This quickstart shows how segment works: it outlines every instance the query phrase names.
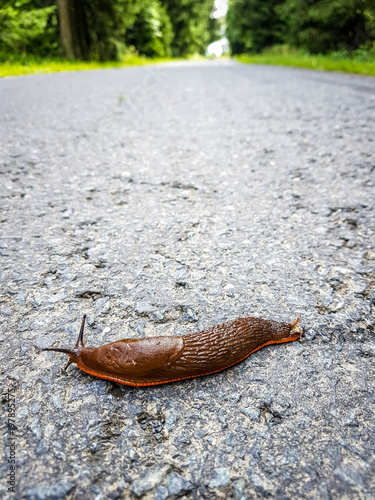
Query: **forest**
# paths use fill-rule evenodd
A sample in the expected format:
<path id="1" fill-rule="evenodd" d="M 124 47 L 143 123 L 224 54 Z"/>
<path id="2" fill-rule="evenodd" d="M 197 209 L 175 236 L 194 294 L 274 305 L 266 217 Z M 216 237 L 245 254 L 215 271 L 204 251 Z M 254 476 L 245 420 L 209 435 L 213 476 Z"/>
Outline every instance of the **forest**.
<path id="1" fill-rule="evenodd" d="M 303 49 L 312 54 L 327 54 L 337 51 L 351 52 L 361 49 L 373 52 L 375 33 L 375 0 L 229 0 L 226 17 L 218 18 L 213 16 L 215 0 L 0 0 L 0 53 L 2 61 L 6 60 L 7 54 L 18 54 L 86 61 L 121 61 L 125 54 L 131 53 L 150 58 L 184 57 L 194 54 L 204 54 L 209 44 L 225 35 L 228 39 L 231 54 L 256 54 L 273 47 L 284 46 Z"/>
<path id="2" fill-rule="evenodd" d="M 227 34 L 233 54 L 258 53 L 266 48 L 280 44 L 286 44 L 291 47 L 302 48 L 313 54 L 325 54 L 336 51 L 352 51 L 363 47 L 372 48 L 375 36 L 375 0 L 286 0 L 282 2 L 278 0 L 229 0 L 229 6 L 227 16 Z"/>
<path id="3" fill-rule="evenodd" d="M 215 37 L 215 21 L 210 17 L 213 7 L 213 0 L 30 0 L 3 0 L 0 9 L 0 51 L 5 52 L 17 52 L 52 57 L 64 56 L 69 59 L 94 60 L 102 61 L 111 60 L 119 60 L 127 51 L 132 50 L 148 57 L 181 57 L 197 53 L 204 53 L 207 46 Z"/>

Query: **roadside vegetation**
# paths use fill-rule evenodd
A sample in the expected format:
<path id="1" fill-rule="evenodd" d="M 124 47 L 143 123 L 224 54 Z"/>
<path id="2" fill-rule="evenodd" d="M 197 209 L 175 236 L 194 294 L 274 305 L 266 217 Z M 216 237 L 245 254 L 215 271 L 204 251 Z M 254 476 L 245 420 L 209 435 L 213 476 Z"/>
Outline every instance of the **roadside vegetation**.
<path id="1" fill-rule="evenodd" d="M 309 69 L 334 71 L 361 74 L 371 76 L 375 76 L 375 50 L 358 50 L 351 53 L 347 51 L 335 52 L 327 55 L 319 54 L 310 54 L 304 51 L 289 48 L 288 46 L 277 46 L 265 50 L 259 54 L 244 54 L 233 57 L 240 62 L 251 64 L 262 64 L 273 65 L 290 66 Z"/>
<path id="2" fill-rule="evenodd" d="M 149 58 L 135 54 L 130 53 L 122 57 L 121 61 L 89 61 L 71 60 L 55 58 L 44 58 L 31 55 L 27 55 L 0 53 L 0 77 L 48 73 L 67 71 L 92 70 L 110 68 L 118 68 L 128 66 L 136 66 L 176 60 L 178 58 Z"/>
<path id="3" fill-rule="evenodd" d="M 219 23 L 210 15 L 214 9 L 214 0 L 84 0 L 3 0 L 0 4 L 0 76 L 18 75 L 31 73 L 101 68 L 128 65 L 139 65 L 204 54 L 207 45 L 218 38 Z"/>
<path id="4" fill-rule="evenodd" d="M 1 0 L 0 5 L 0 76 L 140 65 L 180 58 L 204 55 L 208 45 L 226 35 L 232 56 L 243 63 L 285 65 L 321 70 L 328 70 L 375 75 L 375 0 L 228 0 L 227 16 L 217 17 L 215 0 Z"/>
<path id="5" fill-rule="evenodd" d="M 226 31 L 232 54 L 238 60 L 244 63 L 285 65 L 312 69 L 337 71 L 375 75 L 375 4 L 373 0 L 333 0 L 327 1 L 317 0 L 229 0 Z"/>

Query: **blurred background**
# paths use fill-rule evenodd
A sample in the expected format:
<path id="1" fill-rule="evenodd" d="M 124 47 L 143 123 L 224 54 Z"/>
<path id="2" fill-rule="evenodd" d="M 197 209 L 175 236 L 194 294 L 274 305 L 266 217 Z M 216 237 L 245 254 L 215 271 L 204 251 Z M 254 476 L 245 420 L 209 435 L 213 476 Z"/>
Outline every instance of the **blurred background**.
<path id="1" fill-rule="evenodd" d="M 19 57 L 32 56 L 90 61 L 120 61 L 129 55 L 151 58 L 170 58 L 197 55 L 221 56 L 225 54 L 255 54 L 264 52 L 283 53 L 298 50 L 311 54 L 327 54 L 338 53 L 350 56 L 355 53 L 364 59 L 374 57 L 375 13 L 375 0 L 228 0 L 114 0 L 0 0 L 0 62 Z"/>

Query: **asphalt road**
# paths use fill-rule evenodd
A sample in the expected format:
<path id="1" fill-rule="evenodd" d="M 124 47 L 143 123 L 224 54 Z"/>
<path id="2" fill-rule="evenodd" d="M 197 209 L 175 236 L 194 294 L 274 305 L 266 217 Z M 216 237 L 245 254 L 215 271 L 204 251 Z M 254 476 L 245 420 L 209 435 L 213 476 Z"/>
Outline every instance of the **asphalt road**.
<path id="1" fill-rule="evenodd" d="M 297 499 L 369 499 L 375 497 L 374 418 L 375 345 L 374 318 L 375 78 L 212 61 L 0 79 L 1 259 L 1 373 L 3 390 L 1 497 L 23 499 L 113 499 L 138 498 L 164 500 L 168 498 Z M 83 313 L 88 314 L 85 345 L 96 346 L 122 338 L 190 333 L 237 317 L 254 316 L 291 322 L 299 315 L 306 332 L 302 341 L 263 349 L 235 367 L 215 375 L 157 387 L 131 388 L 91 377 L 72 366 L 65 372 L 65 355 L 40 351 L 45 346 L 73 347 Z M 8 492 L 12 479 L 17 493 Z M 12 427 L 14 409 L 16 430 Z"/>

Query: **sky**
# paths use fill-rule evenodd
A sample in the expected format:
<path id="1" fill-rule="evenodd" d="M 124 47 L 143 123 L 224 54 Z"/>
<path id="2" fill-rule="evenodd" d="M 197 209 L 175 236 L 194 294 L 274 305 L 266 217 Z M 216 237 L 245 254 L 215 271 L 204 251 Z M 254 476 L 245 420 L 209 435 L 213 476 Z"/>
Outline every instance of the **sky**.
<path id="1" fill-rule="evenodd" d="M 214 18 L 218 18 L 223 16 L 226 14 L 228 6 L 228 1 L 226 0 L 215 0 L 215 6 L 216 10 L 214 11 L 213 16 Z"/>

